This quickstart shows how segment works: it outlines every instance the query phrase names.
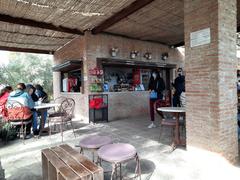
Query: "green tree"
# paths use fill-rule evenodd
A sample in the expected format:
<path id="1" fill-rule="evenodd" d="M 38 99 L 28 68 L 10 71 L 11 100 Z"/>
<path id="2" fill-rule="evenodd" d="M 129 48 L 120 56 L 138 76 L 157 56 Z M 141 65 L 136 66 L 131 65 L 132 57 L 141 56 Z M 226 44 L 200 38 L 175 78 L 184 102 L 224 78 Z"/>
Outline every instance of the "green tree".
<path id="1" fill-rule="evenodd" d="M 9 58 L 9 62 L 8 64 L 4 64 L 0 66 L 0 84 L 8 84 L 12 86 L 13 87 L 15 87 L 17 83 L 22 82 L 28 84 L 28 83 L 33 84 L 38 84 L 42 85 L 44 89 L 48 94 L 50 96 L 52 96 L 53 92 L 53 85 L 52 80 L 53 76 L 52 73 L 53 59 L 51 55 L 42 55 L 26 53 L 10 53 Z"/>

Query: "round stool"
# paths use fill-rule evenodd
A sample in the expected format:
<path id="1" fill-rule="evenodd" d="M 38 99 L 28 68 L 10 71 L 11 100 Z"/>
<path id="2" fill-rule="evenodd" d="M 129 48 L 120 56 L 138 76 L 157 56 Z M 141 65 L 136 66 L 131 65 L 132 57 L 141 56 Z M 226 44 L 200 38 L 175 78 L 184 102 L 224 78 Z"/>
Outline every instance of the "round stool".
<path id="1" fill-rule="evenodd" d="M 80 148 L 80 153 L 83 154 L 83 150 L 86 149 L 92 151 L 92 156 L 93 154 L 92 159 L 94 163 L 94 151 L 95 153 L 97 149 L 98 150 L 101 147 L 108 144 L 112 143 L 112 139 L 110 137 L 106 136 L 93 135 L 88 137 L 87 137 L 81 140 L 79 144 Z"/>
<path id="2" fill-rule="evenodd" d="M 123 143 L 119 143 L 115 144 L 109 144 L 101 147 L 97 152 L 100 159 L 101 160 L 108 162 L 112 164 L 112 170 L 111 179 L 113 179 L 114 174 L 117 179 L 117 170 L 118 166 L 120 170 L 120 179 L 122 179 L 121 170 L 121 164 L 130 160 L 135 159 L 137 164 L 136 163 L 135 173 L 137 178 L 137 176 L 141 178 L 141 174 L 140 163 L 138 155 L 135 148 L 132 145 Z"/>

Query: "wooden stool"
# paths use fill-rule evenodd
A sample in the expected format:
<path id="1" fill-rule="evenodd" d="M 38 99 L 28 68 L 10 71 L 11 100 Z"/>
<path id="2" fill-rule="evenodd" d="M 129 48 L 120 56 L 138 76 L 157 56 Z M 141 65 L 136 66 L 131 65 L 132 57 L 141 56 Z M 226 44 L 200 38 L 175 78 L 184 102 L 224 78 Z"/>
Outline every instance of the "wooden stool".
<path id="1" fill-rule="evenodd" d="M 109 144 L 101 147 L 97 152 L 100 159 L 110 163 L 112 164 L 112 169 L 111 180 L 113 179 L 114 175 L 115 175 L 116 180 L 118 176 L 117 174 L 117 170 L 119 167 L 120 175 L 119 174 L 120 179 L 122 179 L 121 168 L 122 163 L 124 163 L 134 159 L 136 160 L 135 177 L 139 177 L 141 180 L 141 171 L 139 158 L 135 148 L 132 145 L 123 143 L 118 143 L 114 144 Z"/>
<path id="2" fill-rule="evenodd" d="M 94 136 L 89 136 L 81 140 L 79 144 L 80 148 L 80 153 L 83 154 L 83 151 L 84 149 L 89 150 L 92 152 L 92 160 L 94 163 L 94 154 L 96 151 L 97 150 L 101 147 L 105 145 L 110 144 L 112 143 L 112 139 L 110 137 L 106 136 L 92 135 Z"/>

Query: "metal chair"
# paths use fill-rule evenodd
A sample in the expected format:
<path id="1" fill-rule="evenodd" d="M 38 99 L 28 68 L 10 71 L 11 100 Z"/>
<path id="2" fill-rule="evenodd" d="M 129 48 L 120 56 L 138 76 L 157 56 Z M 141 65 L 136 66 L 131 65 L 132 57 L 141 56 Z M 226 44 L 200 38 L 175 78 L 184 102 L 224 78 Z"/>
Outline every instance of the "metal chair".
<path id="1" fill-rule="evenodd" d="M 158 115 L 159 114 L 161 118 L 160 125 L 160 129 L 159 140 L 160 142 L 163 130 L 163 127 L 167 127 L 171 129 L 172 139 L 174 139 L 174 132 L 176 125 L 176 121 L 171 114 L 164 113 L 157 111 Z M 155 103 L 155 107 L 156 109 L 160 107 L 168 107 L 170 106 L 170 102 L 169 99 L 166 98 L 165 100 L 157 100 Z"/>
<path id="2" fill-rule="evenodd" d="M 27 132 L 27 126 L 31 128 L 32 122 L 32 114 L 31 110 L 27 107 L 22 105 L 20 102 L 12 100 L 11 100 L 6 103 L 7 116 L 6 118 L 7 122 L 18 129 L 17 127 L 20 126 L 19 131 L 18 133 L 20 138 L 22 137 L 24 142 Z M 7 134 L 6 139 L 8 136 Z M 7 142 L 7 139 L 6 140 Z"/>
<path id="3" fill-rule="evenodd" d="M 181 127 L 183 133 L 186 128 L 186 117 L 185 112 L 183 115 L 182 113 L 179 120 L 179 124 L 182 128 Z M 182 92 L 180 96 L 180 107 L 182 107 L 186 108 L 186 97 L 185 92 Z"/>
<path id="4" fill-rule="evenodd" d="M 62 143 L 63 141 L 63 126 L 64 126 L 70 123 L 71 126 L 73 131 L 74 136 L 76 137 L 75 134 L 73 125 L 72 120 L 72 119 L 74 116 L 75 101 L 71 98 L 65 98 L 67 99 L 63 100 L 59 108 L 55 113 L 49 114 L 49 135 L 51 136 L 52 131 L 51 129 L 51 125 L 52 123 L 54 127 L 59 124 L 62 138 Z"/>
<path id="5" fill-rule="evenodd" d="M 63 101 L 67 99 L 67 98 L 63 96 L 58 96 L 60 97 L 55 98 L 53 102 L 53 103 L 57 104 L 61 104 Z M 60 106 L 56 106 L 55 108 L 51 108 L 54 110 L 52 111 L 49 110 L 48 113 L 49 114 L 55 113 L 59 111 L 60 111 Z"/>
<path id="6" fill-rule="evenodd" d="M 48 110 L 48 117 L 51 117 L 52 115 L 53 114 L 57 114 L 55 113 L 60 112 L 60 106 L 57 106 Z M 54 103 L 58 104 L 62 104 L 63 101 L 67 99 L 67 98 L 63 96 L 58 96 L 60 97 L 55 98 L 53 102 Z M 49 118 L 46 118 L 48 119 L 48 126 L 50 129 Z"/>

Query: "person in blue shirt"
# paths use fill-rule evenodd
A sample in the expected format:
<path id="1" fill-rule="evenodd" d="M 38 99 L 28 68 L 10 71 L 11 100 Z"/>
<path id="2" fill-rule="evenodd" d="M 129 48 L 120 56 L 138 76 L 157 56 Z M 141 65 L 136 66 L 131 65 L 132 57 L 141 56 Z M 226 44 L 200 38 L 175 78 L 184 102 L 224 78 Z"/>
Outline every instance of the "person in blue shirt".
<path id="1" fill-rule="evenodd" d="M 24 83 L 20 83 L 17 85 L 17 89 L 15 91 L 11 92 L 8 98 L 8 100 L 12 100 L 16 101 L 20 103 L 24 106 L 28 107 L 32 112 L 33 118 L 33 128 L 32 128 L 34 135 L 36 135 L 38 134 L 37 123 L 37 118 L 38 116 L 36 110 L 34 108 L 35 104 L 31 96 L 32 94 L 32 90 L 31 92 L 28 88 L 28 92 L 26 92 L 26 87 Z M 30 134 L 30 131 L 31 127 L 27 126 L 27 134 Z"/>
<path id="2" fill-rule="evenodd" d="M 8 100 L 12 100 L 16 101 L 20 103 L 24 106 L 26 106 L 30 108 L 31 109 L 33 109 L 35 104 L 34 103 L 34 102 L 31 97 L 27 92 L 25 92 L 26 87 L 24 83 L 20 83 L 17 85 L 17 89 L 15 91 L 11 92 L 8 98 Z"/>

